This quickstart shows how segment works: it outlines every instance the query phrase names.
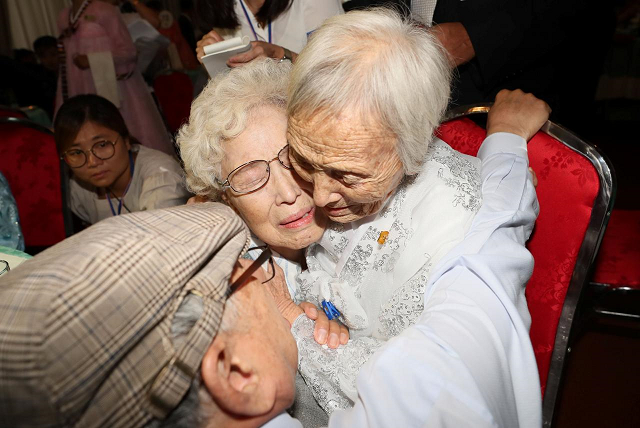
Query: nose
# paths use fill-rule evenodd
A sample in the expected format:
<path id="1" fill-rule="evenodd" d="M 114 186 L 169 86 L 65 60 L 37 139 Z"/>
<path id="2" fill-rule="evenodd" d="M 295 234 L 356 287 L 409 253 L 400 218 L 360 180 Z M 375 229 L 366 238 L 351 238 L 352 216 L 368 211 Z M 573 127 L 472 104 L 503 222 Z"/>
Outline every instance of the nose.
<path id="1" fill-rule="evenodd" d="M 315 205 L 319 207 L 323 207 L 334 202 L 340 201 L 341 197 L 339 193 L 335 192 L 335 182 L 323 172 L 320 172 L 312 175 L 313 186 L 313 196 Z"/>
<path id="2" fill-rule="evenodd" d="M 276 205 L 287 204 L 291 204 L 295 203 L 296 199 L 302 194 L 302 190 L 300 186 L 294 178 L 291 170 L 287 170 L 279 165 L 272 164 L 271 169 L 271 181 L 273 181 L 273 186 L 275 190 L 275 201 Z"/>
<path id="3" fill-rule="evenodd" d="M 98 165 L 100 165 L 103 161 L 94 155 L 92 151 L 88 151 L 87 153 L 86 151 L 87 161 L 87 165 L 90 167 Z"/>

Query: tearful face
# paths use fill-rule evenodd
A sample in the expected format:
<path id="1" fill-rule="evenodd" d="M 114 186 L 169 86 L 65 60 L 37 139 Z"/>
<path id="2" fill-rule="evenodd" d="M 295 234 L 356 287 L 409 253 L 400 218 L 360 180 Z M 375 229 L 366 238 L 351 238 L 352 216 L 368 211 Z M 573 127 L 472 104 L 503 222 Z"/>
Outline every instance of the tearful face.
<path id="1" fill-rule="evenodd" d="M 313 196 L 315 204 L 323 210 L 331 220 L 342 223 L 355 221 L 378 212 L 403 178 L 403 166 L 396 150 L 397 139 L 393 133 L 371 120 L 365 121 L 358 115 L 345 112 L 338 116 L 319 119 L 300 119 L 290 116 L 287 135 L 290 146 L 290 157 L 292 165 L 301 178 L 313 184 Z"/>

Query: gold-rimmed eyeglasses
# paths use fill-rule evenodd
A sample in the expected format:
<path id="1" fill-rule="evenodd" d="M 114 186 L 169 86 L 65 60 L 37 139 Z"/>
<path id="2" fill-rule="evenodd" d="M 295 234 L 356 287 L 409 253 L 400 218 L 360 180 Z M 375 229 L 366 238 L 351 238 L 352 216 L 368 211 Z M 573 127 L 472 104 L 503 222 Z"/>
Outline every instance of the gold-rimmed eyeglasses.
<path id="1" fill-rule="evenodd" d="M 270 164 L 277 160 L 285 169 L 290 170 L 292 166 L 289 159 L 289 145 L 287 144 L 278 152 L 277 156 L 270 160 L 255 160 L 242 164 L 229 173 L 225 181 L 223 182 L 216 180 L 223 188 L 231 188 L 236 194 L 240 195 L 250 193 L 260 189 L 267 183 L 270 177 Z"/>
<path id="2" fill-rule="evenodd" d="M 71 168 L 79 168 L 85 165 L 88 160 L 88 153 L 90 152 L 97 158 L 101 160 L 107 160 L 114 156 L 115 152 L 115 146 L 120 138 L 120 135 L 114 142 L 103 140 L 97 142 L 87 151 L 78 148 L 70 149 L 64 152 L 60 158 L 60 159 L 65 161 Z"/>

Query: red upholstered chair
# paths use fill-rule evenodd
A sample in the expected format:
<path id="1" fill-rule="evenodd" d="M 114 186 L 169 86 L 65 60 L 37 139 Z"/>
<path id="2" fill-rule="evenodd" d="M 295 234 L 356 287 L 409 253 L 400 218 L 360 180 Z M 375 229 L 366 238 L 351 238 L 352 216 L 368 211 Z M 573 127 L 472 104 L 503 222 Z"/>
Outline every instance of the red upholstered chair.
<path id="1" fill-rule="evenodd" d="M 551 425 L 565 361 L 570 344 L 572 326 L 580 296 L 589 279 L 590 272 L 613 204 L 615 184 L 615 176 L 609 162 L 598 150 L 564 128 L 548 121 L 542 129 L 528 144 L 530 165 L 536 173 L 539 181 L 537 192 L 541 209 L 533 234 L 527 245 L 535 260 L 533 275 L 527 286 L 526 295 L 532 319 L 531 338 L 538 365 L 543 395 L 543 419 L 545 427 Z M 448 113 L 450 120 L 440 127 L 438 136 L 454 148 L 466 154 L 476 155 L 486 131 L 464 116 L 472 113 L 487 113 L 489 105 L 476 105 L 454 109 Z"/>
<path id="2" fill-rule="evenodd" d="M 46 128 L 27 120 L 12 118 L 0 118 L 0 170 L 6 178 L 16 201 L 27 251 L 39 250 L 55 244 L 63 239 L 71 233 L 71 218 L 66 203 L 67 181 L 63 176 L 65 172 L 57 153 L 52 132 Z"/>
<path id="3" fill-rule="evenodd" d="M 596 262 L 591 287 L 590 299 L 589 303 L 597 315 L 620 318 L 637 323 L 640 319 L 640 210 L 613 210 Z"/>
<path id="4" fill-rule="evenodd" d="M 27 119 L 28 117 L 26 113 L 18 109 L 13 108 L 5 106 L 0 106 L 0 117 L 11 117 L 16 118 Z"/>
<path id="5" fill-rule="evenodd" d="M 169 74 L 157 76 L 154 81 L 154 90 L 163 114 L 171 133 L 175 134 L 181 125 L 188 120 L 191 104 L 193 97 L 193 84 L 189 76 L 181 72 L 175 71 Z"/>

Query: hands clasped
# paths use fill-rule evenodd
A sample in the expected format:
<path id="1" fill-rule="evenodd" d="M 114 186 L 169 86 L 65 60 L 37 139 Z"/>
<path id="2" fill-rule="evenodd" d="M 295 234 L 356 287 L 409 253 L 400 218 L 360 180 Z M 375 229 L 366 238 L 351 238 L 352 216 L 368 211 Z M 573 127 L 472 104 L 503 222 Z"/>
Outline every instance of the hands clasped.
<path id="1" fill-rule="evenodd" d="M 291 324 L 295 321 L 297 317 L 303 313 L 309 318 L 315 321 L 314 339 L 320 344 L 326 344 L 331 348 L 337 348 L 340 344 L 345 345 L 349 339 L 349 332 L 347 328 L 336 320 L 329 320 L 323 311 L 317 309 L 312 303 L 306 302 L 296 305 L 293 301 L 288 290 L 283 270 L 279 266 L 275 265 L 275 275 L 273 279 L 265 284 L 274 299 L 275 303 L 283 317 Z"/>

